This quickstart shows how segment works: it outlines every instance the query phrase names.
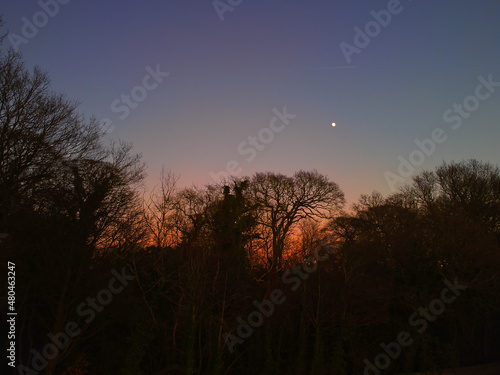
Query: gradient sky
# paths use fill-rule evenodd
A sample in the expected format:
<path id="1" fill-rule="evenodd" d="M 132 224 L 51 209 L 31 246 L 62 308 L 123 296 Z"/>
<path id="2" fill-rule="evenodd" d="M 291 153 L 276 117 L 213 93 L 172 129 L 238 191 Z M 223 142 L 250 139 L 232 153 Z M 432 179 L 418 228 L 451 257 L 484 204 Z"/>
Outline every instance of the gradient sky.
<path id="1" fill-rule="evenodd" d="M 383 172 L 397 173 L 399 154 L 406 159 L 416 147 L 414 140 L 428 138 L 436 127 L 444 128 L 448 137 L 416 170 L 431 169 L 445 161 L 474 158 L 499 165 L 500 86 L 456 129 L 443 120 L 443 114 L 475 93 L 479 75 L 500 82 L 500 1 L 421 1 L 401 0 L 400 10 L 370 43 L 347 62 L 339 46 L 343 42 L 354 45 L 355 27 L 363 29 L 374 18 L 369 12 L 387 9 L 389 1 L 366 1 L 244 0 L 220 19 L 211 1 L 116 1 L 72 1 L 63 5 L 33 37 L 19 47 L 28 66 L 38 65 L 49 74 L 54 89 L 81 103 L 79 109 L 86 115 L 112 119 L 115 130 L 108 136 L 131 142 L 148 165 L 147 185 L 152 186 L 157 182 L 162 165 L 180 176 L 181 186 L 214 182 L 208 173 L 224 170 L 228 161 L 236 160 L 242 169 L 240 175 L 250 175 L 258 171 L 272 171 L 290 174 L 300 169 L 316 169 L 340 185 L 349 203 L 355 202 L 361 194 L 377 190 L 386 195 L 390 190 Z M 249 163 L 237 150 L 239 144 L 269 125 L 274 108 L 281 109 L 297 116 Z M 112 103 L 142 83 L 148 66 L 154 68 L 159 64 L 160 70 L 171 73 L 123 120 L 111 108 Z M 0 10 L 5 22 L 4 30 L 23 36 L 23 16 L 30 20 L 41 10 L 39 1 L 9 1 L 2 2 Z"/>

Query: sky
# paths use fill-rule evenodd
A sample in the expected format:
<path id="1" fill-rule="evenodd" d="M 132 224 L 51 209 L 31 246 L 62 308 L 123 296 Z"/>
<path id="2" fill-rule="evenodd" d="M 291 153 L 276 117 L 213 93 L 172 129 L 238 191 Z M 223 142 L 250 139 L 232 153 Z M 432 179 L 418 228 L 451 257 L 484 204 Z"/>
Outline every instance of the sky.
<path id="1" fill-rule="evenodd" d="M 269 171 L 290 175 L 299 170 L 317 170 L 338 184 L 351 204 L 375 190 L 387 196 L 424 169 L 433 169 L 442 163 L 473 158 L 499 165 L 500 107 L 500 2 L 483 0 L 389 1 L 221 0 L 213 1 L 63 0 L 19 1 L 7 0 L 0 7 L 5 31 L 10 33 L 3 47 L 14 46 L 21 52 L 28 67 L 38 66 L 50 76 L 53 89 L 80 103 L 78 110 L 88 117 L 95 116 L 111 131 L 106 137 L 133 143 L 135 152 L 141 153 L 148 166 L 146 184 L 150 188 L 158 183 L 162 166 L 180 176 L 179 186 L 203 185 L 215 182 L 214 177 L 228 171 L 240 176 Z"/>

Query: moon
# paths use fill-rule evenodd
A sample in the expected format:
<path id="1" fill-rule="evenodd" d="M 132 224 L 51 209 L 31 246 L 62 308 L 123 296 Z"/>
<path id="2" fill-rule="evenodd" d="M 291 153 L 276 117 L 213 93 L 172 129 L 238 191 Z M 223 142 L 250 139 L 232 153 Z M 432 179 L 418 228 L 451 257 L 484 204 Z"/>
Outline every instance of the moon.
<path id="1" fill-rule="evenodd" d="M 332 127 L 335 127 L 336 125 L 336 123 L 334 122 L 332 122 Z"/>

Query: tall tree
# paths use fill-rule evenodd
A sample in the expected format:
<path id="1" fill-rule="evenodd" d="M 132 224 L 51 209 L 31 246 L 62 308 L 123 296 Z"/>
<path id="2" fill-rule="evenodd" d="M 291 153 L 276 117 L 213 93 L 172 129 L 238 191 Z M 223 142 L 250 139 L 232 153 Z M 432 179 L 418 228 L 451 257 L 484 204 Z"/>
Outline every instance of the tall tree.
<path id="1" fill-rule="evenodd" d="M 258 213 L 258 222 L 264 229 L 269 231 L 272 251 L 269 260 L 271 269 L 278 269 L 282 263 L 284 247 L 294 225 L 304 219 L 318 220 L 331 217 L 334 213 L 342 207 L 345 201 L 343 193 L 336 183 L 329 181 L 327 177 L 315 171 L 300 171 L 295 173 L 293 177 L 289 177 L 282 174 L 276 174 L 271 172 L 263 173 L 257 173 L 251 180 L 250 196 L 253 203 L 257 205 Z"/>
<path id="2" fill-rule="evenodd" d="M 179 241 L 178 232 L 175 227 L 175 221 L 176 217 L 175 210 L 176 204 L 178 197 L 176 186 L 178 179 L 173 172 L 162 169 L 160 177 L 160 184 L 150 192 L 148 197 L 144 197 L 144 221 L 147 228 L 149 237 L 151 244 L 159 248 L 174 247 Z"/>
<path id="3" fill-rule="evenodd" d="M 76 103 L 67 100 L 63 95 L 54 93 L 50 89 L 50 83 L 46 74 L 36 67 L 32 73 L 26 69 L 20 55 L 11 50 L 6 54 L 0 55 L 0 207 L 5 227 L 8 222 L 8 215 L 24 207 L 33 207 L 33 202 L 29 200 L 38 194 L 43 182 L 57 178 L 62 160 L 70 160 L 90 158 L 101 151 L 100 134 L 96 121 L 92 119 L 87 124 L 81 115 L 76 112 Z"/>
<path id="4" fill-rule="evenodd" d="M 211 226 L 215 240 L 216 251 L 224 255 L 237 264 L 243 266 L 247 266 L 249 262 L 246 246 L 251 240 L 254 234 L 253 230 L 256 224 L 256 218 L 255 205 L 252 205 L 245 193 L 249 186 L 248 179 L 241 181 L 234 181 L 233 194 L 231 194 L 230 187 L 226 185 L 223 188 L 223 198 L 217 201 L 212 205 L 210 218 Z"/>
<path id="5" fill-rule="evenodd" d="M 32 355 L 31 349 L 43 347 L 49 339 L 47 334 L 64 331 L 65 324 L 74 317 L 78 304 L 85 299 L 88 288 L 92 283 L 92 263 L 97 261 L 98 250 L 120 249 L 137 244 L 142 236 L 138 220 L 137 184 L 142 180 L 144 167 L 139 156 L 131 154 L 131 146 L 126 144 L 103 145 L 101 139 L 102 133 L 94 119 L 87 120 L 77 112 L 77 104 L 52 91 L 48 77 L 36 67 L 32 73 L 26 69 L 20 55 L 11 50 L 0 54 L 0 231 L 10 235 L 2 244 L 1 256 L 16 263 L 19 281 L 17 285 L 19 316 L 25 319 L 18 324 L 20 364 L 29 365 Z M 83 333 L 69 344 L 58 356 L 47 361 L 46 374 L 54 373 L 58 363 L 75 351 L 74 343 L 87 335 Z"/>

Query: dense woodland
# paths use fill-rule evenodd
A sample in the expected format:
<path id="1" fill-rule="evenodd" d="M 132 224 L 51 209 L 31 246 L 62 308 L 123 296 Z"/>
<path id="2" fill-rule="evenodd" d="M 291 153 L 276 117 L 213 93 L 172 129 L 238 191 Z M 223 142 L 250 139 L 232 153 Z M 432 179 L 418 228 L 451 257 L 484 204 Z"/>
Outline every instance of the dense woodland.
<path id="1" fill-rule="evenodd" d="M 17 324 L 16 340 L 18 373 L 73 374 L 363 374 L 367 360 L 373 364 L 377 355 L 384 352 L 381 345 L 396 341 L 401 331 L 410 333 L 413 343 L 403 348 L 383 372 L 388 374 L 500 361 L 500 173 L 495 165 L 475 160 L 445 163 L 433 171 L 422 172 L 396 194 L 384 197 L 375 192 L 362 197 L 353 207 L 345 207 L 343 192 L 338 185 L 316 171 L 299 171 L 292 176 L 268 172 L 233 178 L 203 187 L 178 187 L 176 174 L 165 168 L 152 192 L 143 188 L 146 166 L 126 142 L 107 142 L 97 121 L 78 113 L 77 104 L 52 91 L 48 77 L 37 68 L 28 71 L 20 55 L 4 50 L 0 56 L 0 227 L 2 268 L 10 261 L 15 263 Z M 421 312 L 435 299 L 441 299 L 447 281 L 468 287 L 435 315 Z M 55 340 L 58 336 L 61 347 L 56 356 L 44 348 Z M 69 321 L 78 324 L 77 334 L 65 341 Z M 121 285 L 115 274 L 130 275 Z M 2 306 L 7 307 L 7 293 L 1 293 Z M 411 324 L 427 314 L 426 323 Z"/>

